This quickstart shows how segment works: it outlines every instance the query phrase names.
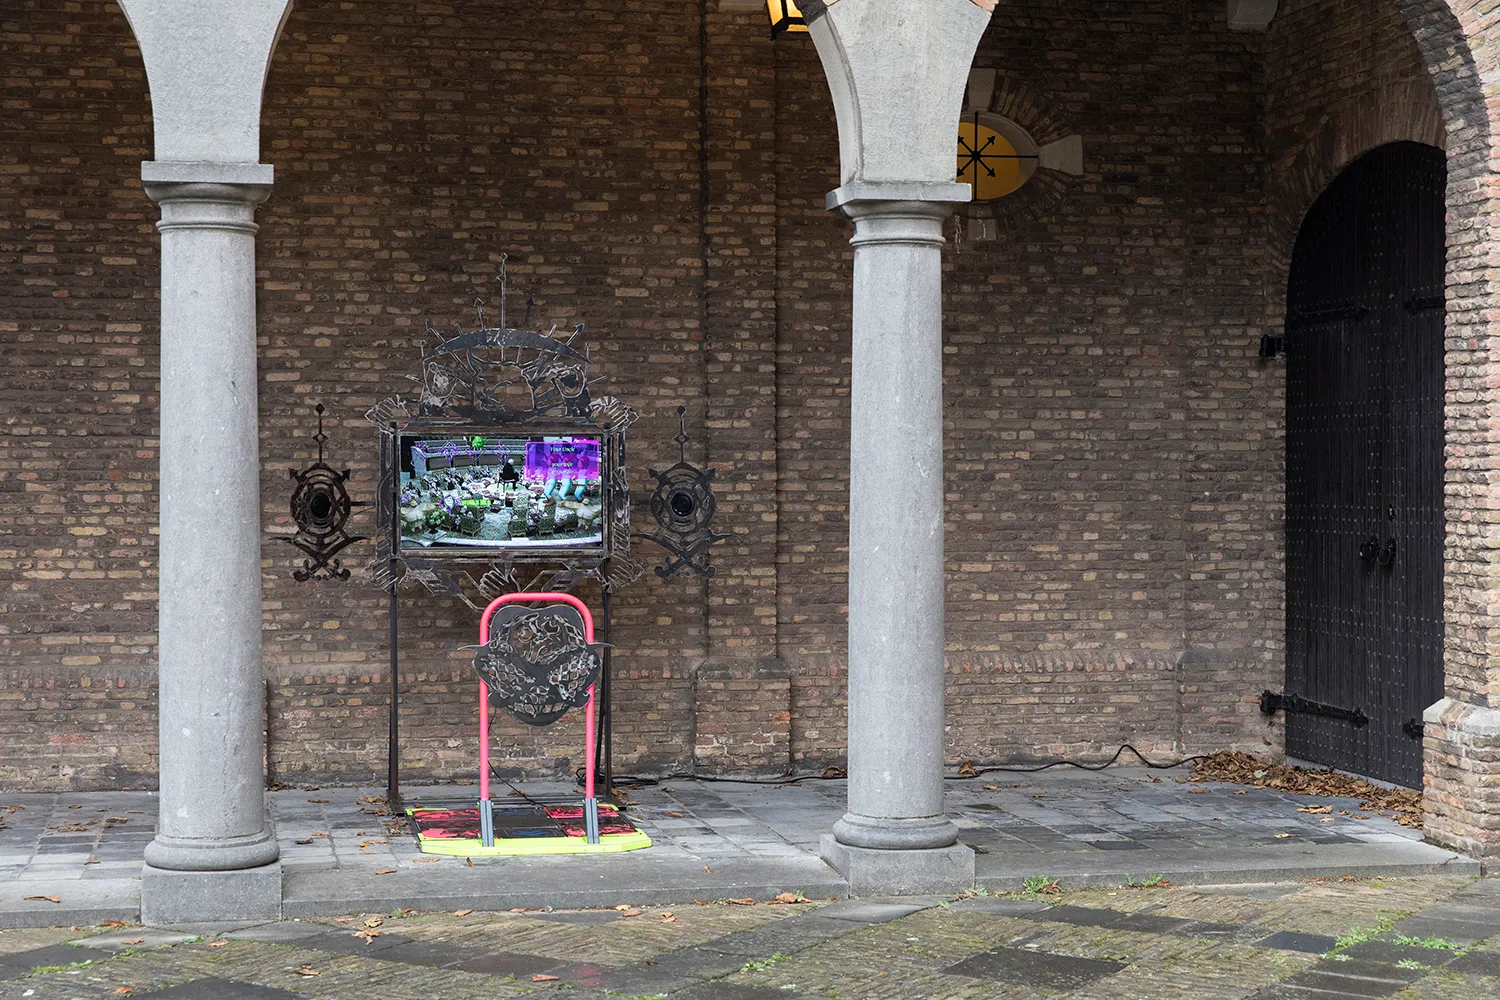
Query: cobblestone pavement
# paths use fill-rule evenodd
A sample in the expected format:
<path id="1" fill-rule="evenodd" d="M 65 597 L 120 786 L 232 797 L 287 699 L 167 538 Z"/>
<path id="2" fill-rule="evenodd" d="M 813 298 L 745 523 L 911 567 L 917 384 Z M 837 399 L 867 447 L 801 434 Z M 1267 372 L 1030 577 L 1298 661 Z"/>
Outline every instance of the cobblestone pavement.
<path id="1" fill-rule="evenodd" d="M 127 925 L 0 931 L 0 998 L 46 1000 L 132 996 L 195 1000 L 267 1000 L 296 997 L 359 1000 L 468 1000 L 529 996 L 576 1000 L 659 997 L 675 1000 L 762 1000 L 806 998 L 1154 1000 L 1342 1000 L 1385 997 L 1409 1000 L 1483 1000 L 1500 997 L 1500 881 L 1428 876 L 1184 888 L 1147 886 L 875 901 L 810 902 L 714 901 L 675 907 L 629 907 L 540 912 L 400 912 L 285 922 L 203 934 L 170 933 Z"/>

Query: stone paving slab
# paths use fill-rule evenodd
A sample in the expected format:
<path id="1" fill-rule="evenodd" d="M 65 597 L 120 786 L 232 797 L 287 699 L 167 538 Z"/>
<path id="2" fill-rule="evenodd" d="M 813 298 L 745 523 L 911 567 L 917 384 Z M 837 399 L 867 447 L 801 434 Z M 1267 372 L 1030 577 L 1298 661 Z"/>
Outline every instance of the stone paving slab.
<path id="1" fill-rule="evenodd" d="M 268 796 L 282 851 L 285 914 L 312 917 L 356 909 L 576 907 L 612 902 L 673 903 L 801 890 L 819 898 L 847 896 L 847 884 L 818 857 L 818 839 L 843 813 L 847 782 L 806 780 L 786 785 L 680 781 L 626 791 L 630 814 L 655 842 L 646 852 L 581 858 L 466 859 L 423 856 L 409 833 L 389 830 L 376 788 L 284 789 Z M 1125 767 L 1090 773 L 1056 769 L 1037 775 L 991 775 L 978 780 L 948 782 L 945 807 L 978 853 L 979 886 L 994 891 L 1018 888 L 1028 876 L 1048 874 L 1069 886 L 1114 885 L 1156 873 L 1182 884 L 1439 872 L 1478 874 L 1476 862 L 1420 843 L 1420 833 L 1359 809 L 1355 801 L 1209 783 L 1187 783 L 1180 774 Z M 138 917 L 141 852 L 154 833 L 156 800 L 154 793 L 103 792 L 0 795 L 0 807 L 15 806 L 0 837 L 0 926 L 82 923 Z M 471 786 L 408 789 L 408 802 L 468 802 L 477 791 Z M 577 793 L 569 784 L 525 785 L 527 796 L 565 799 Z M 1298 813 L 1299 806 L 1331 805 L 1327 815 Z M 22 899 L 26 895 L 59 897 L 60 903 Z"/>

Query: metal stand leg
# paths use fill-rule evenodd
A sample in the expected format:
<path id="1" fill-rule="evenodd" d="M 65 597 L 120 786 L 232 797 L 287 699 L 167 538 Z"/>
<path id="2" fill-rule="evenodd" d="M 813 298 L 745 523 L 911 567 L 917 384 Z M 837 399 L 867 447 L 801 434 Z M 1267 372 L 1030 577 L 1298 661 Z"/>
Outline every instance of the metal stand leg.
<path id="1" fill-rule="evenodd" d="M 585 828 L 587 843 L 593 845 L 600 844 L 599 824 L 597 799 L 591 796 L 585 799 L 584 810 Z"/>
<path id="2" fill-rule="evenodd" d="M 494 847 L 494 831 L 493 808 L 492 800 L 487 797 L 479 800 L 479 810 L 482 845 L 486 847 Z"/>

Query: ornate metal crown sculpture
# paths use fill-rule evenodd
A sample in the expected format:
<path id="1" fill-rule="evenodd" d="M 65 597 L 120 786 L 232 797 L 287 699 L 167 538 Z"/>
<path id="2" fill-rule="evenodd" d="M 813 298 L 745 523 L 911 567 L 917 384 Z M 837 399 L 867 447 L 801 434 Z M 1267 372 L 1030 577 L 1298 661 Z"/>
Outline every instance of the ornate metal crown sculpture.
<path id="1" fill-rule="evenodd" d="M 600 644 L 586 643 L 583 618 L 575 608 L 560 604 L 535 610 L 517 605 L 502 606 L 491 617 L 489 642 L 478 648 L 474 661 L 475 670 L 488 686 L 490 704 L 508 709 L 521 721 L 538 728 L 555 722 L 571 708 L 581 707 L 588 701 L 590 688 L 598 681 L 601 669 Z"/>

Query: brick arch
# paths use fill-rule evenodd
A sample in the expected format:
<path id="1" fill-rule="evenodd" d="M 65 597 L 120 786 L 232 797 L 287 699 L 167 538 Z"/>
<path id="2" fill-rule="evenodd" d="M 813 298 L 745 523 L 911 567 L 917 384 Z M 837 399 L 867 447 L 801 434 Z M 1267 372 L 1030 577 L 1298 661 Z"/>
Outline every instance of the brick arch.
<path id="1" fill-rule="evenodd" d="M 1358 106 L 1325 115 L 1314 137 L 1304 145 L 1290 165 L 1273 169 L 1273 179 L 1267 205 L 1270 264 L 1275 270 L 1275 287 L 1284 288 L 1293 249 L 1302 222 L 1315 201 L 1347 166 L 1364 154 L 1380 146 L 1399 141 L 1413 141 L 1447 149 L 1446 129 L 1434 88 L 1424 81 L 1395 83 L 1369 93 Z"/>

